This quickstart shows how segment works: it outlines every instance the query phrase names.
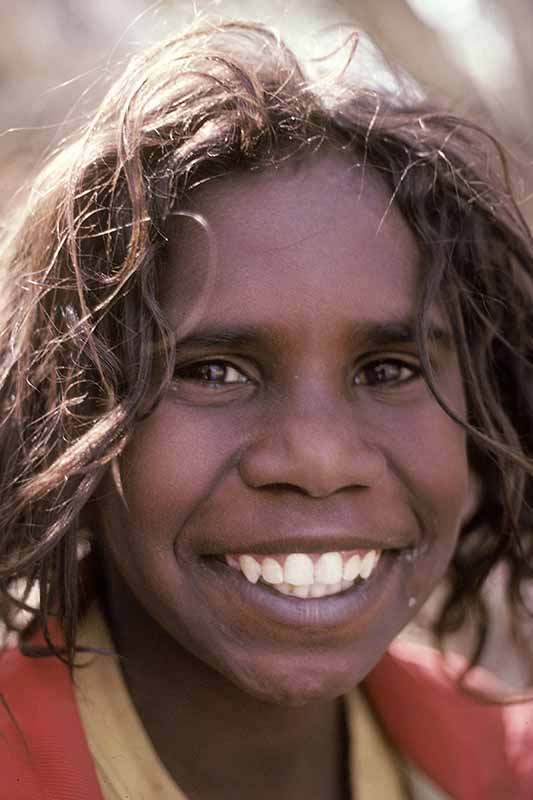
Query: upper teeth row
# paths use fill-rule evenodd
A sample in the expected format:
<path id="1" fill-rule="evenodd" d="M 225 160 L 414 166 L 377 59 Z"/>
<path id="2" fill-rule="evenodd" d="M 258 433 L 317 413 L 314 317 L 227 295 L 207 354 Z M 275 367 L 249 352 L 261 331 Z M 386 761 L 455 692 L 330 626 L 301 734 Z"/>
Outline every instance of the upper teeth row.
<path id="1" fill-rule="evenodd" d="M 227 563 L 231 566 L 238 567 L 251 583 L 256 583 L 260 578 L 265 582 L 273 585 L 290 584 L 295 587 L 312 585 L 316 583 L 326 585 L 337 584 L 343 581 L 353 581 L 358 577 L 367 579 L 379 561 L 380 551 L 370 550 L 363 554 L 334 552 L 325 553 L 315 557 L 302 553 L 294 553 L 286 556 L 282 564 L 278 558 L 271 556 L 264 557 L 261 561 L 250 555 L 226 556 Z"/>

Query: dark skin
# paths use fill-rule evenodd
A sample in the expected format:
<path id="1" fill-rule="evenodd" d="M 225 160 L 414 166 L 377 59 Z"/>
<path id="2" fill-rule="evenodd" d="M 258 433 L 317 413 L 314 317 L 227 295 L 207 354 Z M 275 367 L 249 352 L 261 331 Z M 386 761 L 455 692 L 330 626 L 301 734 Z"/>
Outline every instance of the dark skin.
<path id="1" fill-rule="evenodd" d="M 236 797 L 267 797 L 270 792 L 277 792 L 282 800 L 302 797 L 344 800 L 351 798 L 345 751 L 347 745 L 343 701 L 321 700 L 296 708 L 265 703 L 243 692 L 183 649 L 177 651 L 174 640 L 160 633 L 114 571 L 112 614 L 126 613 L 131 624 L 125 633 L 112 623 L 117 650 L 124 655 L 124 674 L 133 701 L 163 763 L 189 800 L 209 798 L 232 800 Z M 142 642 L 142 647 L 130 652 L 131 642 Z"/>
<path id="2" fill-rule="evenodd" d="M 199 305 L 199 289 L 209 260 L 207 231 L 193 218 L 178 218 L 169 243 L 168 265 L 161 281 L 162 306 L 177 329 L 197 309 L 177 353 L 175 381 L 152 416 L 138 427 L 121 463 L 127 510 L 109 478 L 97 507 L 109 587 L 107 611 L 133 701 L 163 763 L 190 800 L 242 797 L 315 800 L 348 797 L 341 697 L 363 679 L 444 575 L 462 526 L 473 512 L 475 497 L 463 431 L 439 408 L 422 379 L 412 330 L 422 266 L 417 242 L 380 179 L 369 172 L 364 178 L 345 155 L 325 151 L 262 174 L 233 174 L 196 191 L 189 209 L 206 220 L 219 253 L 213 290 Z M 227 554 L 320 553 L 355 548 L 377 549 L 383 556 L 367 584 L 333 597 L 306 600 L 280 596 L 261 583 L 252 585 L 223 561 Z M 460 415 L 466 410 L 459 366 L 444 317 L 434 308 L 432 360 L 441 393 Z"/>

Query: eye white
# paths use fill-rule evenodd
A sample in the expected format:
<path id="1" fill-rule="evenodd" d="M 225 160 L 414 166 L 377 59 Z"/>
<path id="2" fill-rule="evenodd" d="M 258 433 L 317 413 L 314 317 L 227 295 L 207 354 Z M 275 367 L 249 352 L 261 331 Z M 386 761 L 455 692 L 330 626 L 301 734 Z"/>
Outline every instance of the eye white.
<path id="1" fill-rule="evenodd" d="M 224 383 L 243 383 L 247 380 L 245 376 L 235 368 L 231 366 L 226 366 L 225 368 Z"/>

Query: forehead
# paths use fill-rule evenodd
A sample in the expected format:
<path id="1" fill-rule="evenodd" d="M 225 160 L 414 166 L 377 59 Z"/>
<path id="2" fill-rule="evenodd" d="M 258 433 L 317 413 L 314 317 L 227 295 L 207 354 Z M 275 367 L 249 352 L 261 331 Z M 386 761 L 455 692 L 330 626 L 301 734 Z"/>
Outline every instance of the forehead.
<path id="1" fill-rule="evenodd" d="M 342 152 L 326 151 L 291 160 L 283 165 L 260 172 L 235 172 L 197 188 L 185 210 L 193 216 L 177 217 L 170 234 L 167 266 L 162 283 L 162 303 L 171 316 L 181 316 L 184 306 L 195 303 L 209 269 L 214 270 L 210 314 L 223 318 L 229 315 L 279 317 L 280 322 L 299 324 L 298 310 L 317 321 L 331 313 L 353 325 L 355 316 L 398 318 L 414 313 L 420 268 L 420 252 L 414 235 L 392 199 L 391 191 L 378 173 L 355 164 L 353 158 Z"/>

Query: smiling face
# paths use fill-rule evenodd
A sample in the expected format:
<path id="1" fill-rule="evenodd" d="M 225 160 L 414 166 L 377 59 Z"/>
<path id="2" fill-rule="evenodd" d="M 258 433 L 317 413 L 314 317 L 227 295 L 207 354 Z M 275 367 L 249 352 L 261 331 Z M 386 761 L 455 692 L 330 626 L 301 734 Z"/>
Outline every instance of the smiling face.
<path id="1" fill-rule="evenodd" d="M 178 347 L 175 380 L 155 412 L 139 426 L 121 461 L 126 510 L 109 478 L 99 503 L 106 553 L 135 599 L 175 642 L 244 690 L 270 701 L 293 703 L 340 694 L 359 682 L 377 661 L 444 574 L 472 503 L 464 433 L 438 406 L 421 378 L 413 331 L 421 262 L 416 240 L 378 177 L 353 168 L 345 155 L 325 151 L 260 174 L 234 174 L 202 187 L 191 200 L 190 210 L 206 219 L 211 235 L 193 219 L 177 218 L 161 288 L 163 308 L 177 327 L 194 305 L 195 293 L 208 262 L 208 238 L 217 243 L 215 284 L 202 314 Z M 463 415 L 465 402 L 458 365 L 444 318 L 434 309 L 431 356 L 438 386 L 452 408 Z"/>

